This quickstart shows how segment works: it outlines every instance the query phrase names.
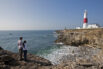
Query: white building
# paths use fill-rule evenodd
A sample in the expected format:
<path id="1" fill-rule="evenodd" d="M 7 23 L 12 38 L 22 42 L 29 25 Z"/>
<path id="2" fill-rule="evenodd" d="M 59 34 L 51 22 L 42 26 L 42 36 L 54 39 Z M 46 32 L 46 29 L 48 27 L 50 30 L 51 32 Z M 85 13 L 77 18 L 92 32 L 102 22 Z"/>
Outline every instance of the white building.
<path id="1" fill-rule="evenodd" d="M 101 27 L 97 24 L 90 24 L 86 27 L 89 28 L 98 28 Z"/>
<path id="2" fill-rule="evenodd" d="M 87 29 L 98 28 L 100 28 L 100 25 L 98 24 L 89 24 L 88 23 L 87 28 L 84 29 Z M 83 29 L 85 28 L 76 27 L 76 29 Z"/>

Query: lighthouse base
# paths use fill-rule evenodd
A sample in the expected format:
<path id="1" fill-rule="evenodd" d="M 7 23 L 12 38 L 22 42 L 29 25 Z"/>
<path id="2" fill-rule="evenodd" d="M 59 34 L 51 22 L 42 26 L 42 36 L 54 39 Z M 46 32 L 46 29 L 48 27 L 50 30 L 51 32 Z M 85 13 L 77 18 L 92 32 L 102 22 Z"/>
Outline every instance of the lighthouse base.
<path id="1" fill-rule="evenodd" d="M 87 27 L 87 23 L 84 23 L 83 25 L 83 29 L 86 29 Z"/>

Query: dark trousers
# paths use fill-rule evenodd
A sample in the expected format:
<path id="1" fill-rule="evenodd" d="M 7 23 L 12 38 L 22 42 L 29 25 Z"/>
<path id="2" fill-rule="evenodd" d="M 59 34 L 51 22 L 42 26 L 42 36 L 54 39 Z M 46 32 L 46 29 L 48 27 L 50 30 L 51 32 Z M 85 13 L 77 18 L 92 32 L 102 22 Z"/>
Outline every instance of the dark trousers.
<path id="1" fill-rule="evenodd" d="M 20 60 L 22 60 L 23 49 L 21 48 L 20 47 L 19 52 Z"/>
<path id="2" fill-rule="evenodd" d="M 27 50 L 24 50 L 24 59 L 26 62 L 27 58 Z"/>

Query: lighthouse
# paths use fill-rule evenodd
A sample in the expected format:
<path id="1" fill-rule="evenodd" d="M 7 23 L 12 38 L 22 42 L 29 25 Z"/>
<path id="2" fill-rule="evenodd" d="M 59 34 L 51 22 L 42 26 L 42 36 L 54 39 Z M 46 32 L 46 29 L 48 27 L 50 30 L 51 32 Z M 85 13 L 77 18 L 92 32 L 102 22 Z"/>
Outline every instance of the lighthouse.
<path id="1" fill-rule="evenodd" d="M 87 11 L 85 9 L 84 13 L 84 17 L 83 24 L 83 29 L 86 29 L 87 27 L 88 20 L 87 17 Z"/>
<path id="2" fill-rule="evenodd" d="M 100 28 L 102 27 L 98 24 L 88 24 L 88 17 L 87 16 L 88 14 L 86 9 L 84 12 L 83 25 L 83 27 L 82 28 L 80 27 L 76 27 L 76 29 L 91 29 L 92 27 L 92 29 L 95 28 Z"/>

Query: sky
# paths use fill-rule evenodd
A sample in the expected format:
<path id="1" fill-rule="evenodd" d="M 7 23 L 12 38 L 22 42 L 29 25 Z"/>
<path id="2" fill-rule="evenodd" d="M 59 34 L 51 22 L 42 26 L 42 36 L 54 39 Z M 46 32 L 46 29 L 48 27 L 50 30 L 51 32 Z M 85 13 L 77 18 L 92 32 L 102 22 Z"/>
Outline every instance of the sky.
<path id="1" fill-rule="evenodd" d="M 85 8 L 88 12 L 88 24 L 96 23 L 101 25 L 99 26 L 103 26 L 103 0 L 0 0 L 0 30 L 51 30 L 64 29 L 65 27 L 70 28 L 74 28 L 78 26 L 82 27 L 83 21 L 83 15 Z"/>

